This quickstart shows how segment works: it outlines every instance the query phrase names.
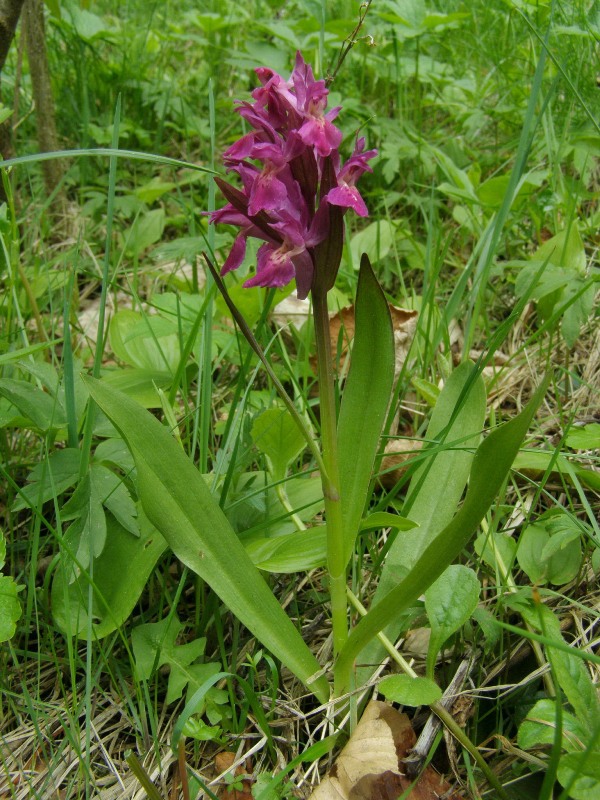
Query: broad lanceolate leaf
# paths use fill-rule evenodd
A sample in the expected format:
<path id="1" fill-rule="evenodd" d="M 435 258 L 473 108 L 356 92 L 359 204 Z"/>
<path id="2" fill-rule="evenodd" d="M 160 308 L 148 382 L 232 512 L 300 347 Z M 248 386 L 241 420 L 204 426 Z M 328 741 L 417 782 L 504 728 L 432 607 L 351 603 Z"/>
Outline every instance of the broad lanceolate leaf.
<path id="1" fill-rule="evenodd" d="M 354 661 L 366 644 L 395 617 L 417 599 L 455 559 L 469 540 L 478 525 L 493 502 L 507 475 L 513 460 L 547 388 L 547 379 L 539 388 L 525 409 L 516 417 L 492 431 L 479 447 L 473 460 L 468 491 L 461 509 L 436 539 L 427 546 L 409 573 L 400 584 L 389 592 L 358 624 L 351 633 L 339 656 L 335 669 L 341 691 L 347 685 Z"/>
<path id="2" fill-rule="evenodd" d="M 387 301 L 376 279 L 367 256 L 362 256 L 355 310 L 355 335 L 350 369 L 343 394 L 338 425 L 338 452 L 340 468 L 340 485 L 345 534 L 345 563 L 349 561 L 365 507 L 376 454 L 392 391 L 394 376 L 394 345 L 392 325 Z"/>
<path id="3" fill-rule="evenodd" d="M 451 375 L 437 400 L 427 431 L 428 449 L 423 451 L 425 459 L 412 478 L 403 512 L 420 527 L 405 535 L 399 534 L 388 553 L 374 598 L 375 605 L 398 584 L 398 576 L 411 570 L 428 545 L 435 541 L 452 519 L 463 493 L 485 418 L 486 406 L 485 388 L 481 377 L 473 378 L 475 367 L 470 361 L 458 367 Z M 384 648 L 377 639 L 373 640 L 360 656 L 357 663 L 371 666 L 359 667 L 357 676 L 360 683 L 366 682 L 384 655 Z M 397 639 L 402 623 L 398 617 L 385 632 L 389 639 Z"/>
<path id="4" fill-rule="evenodd" d="M 433 676 L 435 660 L 443 645 L 451 635 L 457 631 L 471 616 L 478 604 L 480 589 L 479 581 L 474 571 L 463 565 L 450 565 L 428 589 L 425 594 L 425 605 L 431 628 L 431 633 L 427 656 L 427 674 L 429 678 Z"/>
<path id="5" fill-rule="evenodd" d="M 386 512 L 375 512 L 360 521 L 360 531 L 373 530 L 373 529 L 388 528 L 405 531 L 418 527 L 418 523 L 397 514 Z"/>
<path id="6" fill-rule="evenodd" d="M 125 396 L 111 389 L 98 380 L 86 379 L 93 398 L 118 429 L 132 452 L 138 473 L 138 491 L 145 513 L 165 538 L 177 557 L 206 581 L 226 605 L 261 642 L 279 657 L 284 664 L 324 702 L 329 696 L 327 680 L 322 676 L 315 680 L 313 676 L 320 671 L 320 666 L 252 562 L 200 474 L 167 430 L 156 418 Z"/>
<path id="7" fill-rule="evenodd" d="M 325 526 L 317 526 L 307 530 L 275 537 L 254 540 L 245 547 L 254 564 L 263 571 L 281 573 L 292 573 L 316 568 L 325 564 L 327 559 L 327 535 Z"/>

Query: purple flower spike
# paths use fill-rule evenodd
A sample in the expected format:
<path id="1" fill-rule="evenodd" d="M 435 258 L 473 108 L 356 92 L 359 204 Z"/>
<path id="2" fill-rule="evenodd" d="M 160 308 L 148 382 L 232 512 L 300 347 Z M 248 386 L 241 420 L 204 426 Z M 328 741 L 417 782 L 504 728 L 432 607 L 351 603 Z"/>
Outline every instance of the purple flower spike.
<path id="1" fill-rule="evenodd" d="M 216 181 L 228 201 L 227 205 L 210 215 L 211 222 L 236 225 L 240 230 L 222 269 L 222 274 L 238 268 L 244 260 L 248 236 L 264 241 L 257 254 L 256 274 L 245 282 L 245 286 L 283 287 L 295 277 L 298 297 L 305 298 L 314 286 L 332 288 L 339 266 L 344 235 L 343 215 L 350 207 L 360 216 L 368 216 L 367 208 L 356 186 L 357 180 L 370 168 L 367 162 L 376 155 L 375 149 L 364 152 L 365 138 L 357 139 L 353 154 L 341 168 L 339 150 L 343 133 L 333 123 L 342 108 L 337 107 L 327 111 L 328 90 L 324 81 L 315 79 L 311 68 L 298 51 L 293 72 L 288 80 L 266 67 L 257 68 L 256 73 L 261 85 L 252 92 L 253 103 L 239 101 L 236 109 L 252 129 L 232 145 L 223 156 L 227 169 L 238 174 L 243 188 L 239 190 L 219 177 Z"/>

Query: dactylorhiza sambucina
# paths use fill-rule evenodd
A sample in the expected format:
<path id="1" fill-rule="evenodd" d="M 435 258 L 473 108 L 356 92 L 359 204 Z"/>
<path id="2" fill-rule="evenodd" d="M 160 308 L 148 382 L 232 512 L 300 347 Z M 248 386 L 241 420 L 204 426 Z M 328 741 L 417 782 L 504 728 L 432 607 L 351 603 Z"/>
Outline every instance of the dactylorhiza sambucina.
<path id="1" fill-rule="evenodd" d="M 241 181 L 241 191 L 219 177 L 215 180 L 229 203 L 210 215 L 211 222 L 238 226 L 240 231 L 224 264 L 222 274 L 238 268 L 244 260 L 248 236 L 264 241 L 258 251 L 256 274 L 243 284 L 249 286 L 282 287 L 295 278 L 298 297 L 304 299 L 317 284 L 326 292 L 332 287 L 340 264 L 344 237 L 344 214 L 349 207 L 362 217 L 367 215 L 367 208 L 356 186 L 357 181 L 365 171 L 371 171 L 367 162 L 376 155 L 376 150 L 364 151 L 365 138 L 357 138 L 353 155 L 342 165 L 338 148 L 343 134 L 333 123 L 341 108 L 337 107 L 326 112 L 328 91 L 324 80 L 316 81 L 311 68 L 297 52 L 295 67 L 288 81 L 264 66 L 255 70 L 262 85 L 251 93 L 255 102 L 238 101 L 237 111 L 253 129 L 225 151 L 224 158 L 228 171 L 237 173 Z"/>

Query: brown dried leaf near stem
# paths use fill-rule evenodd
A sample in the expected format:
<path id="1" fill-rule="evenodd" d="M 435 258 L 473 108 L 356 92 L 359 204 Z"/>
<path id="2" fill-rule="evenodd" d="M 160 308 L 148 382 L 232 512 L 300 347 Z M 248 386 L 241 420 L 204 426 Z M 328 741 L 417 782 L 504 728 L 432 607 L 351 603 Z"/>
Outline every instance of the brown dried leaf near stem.
<path id="1" fill-rule="evenodd" d="M 353 305 L 344 308 L 330 316 L 330 338 L 332 359 L 340 375 L 347 374 L 347 361 L 351 344 L 355 334 L 355 310 Z M 408 310 L 388 304 L 392 320 L 395 348 L 395 378 L 399 375 L 405 360 L 416 329 L 417 311 Z M 311 365 L 316 371 L 316 361 L 313 357 Z"/>
<path id="2" fill-rule="evenodd" d="M 410 787 L 410 792 L 405 796 L 410 800 L 433 800 L 442 796 L 452 800 L 462 800 L 462 795 L 452 790 L 450 784 L 429 765 L 415 781 L 407 777 L 402 762 L 416 742 L 416 737 L 407 715 L 398 712 L 387 703 L 372 701 L 368 706 L 354 733 L 326 777 L 312 794 L 310 800 L 395 800 Z"/>

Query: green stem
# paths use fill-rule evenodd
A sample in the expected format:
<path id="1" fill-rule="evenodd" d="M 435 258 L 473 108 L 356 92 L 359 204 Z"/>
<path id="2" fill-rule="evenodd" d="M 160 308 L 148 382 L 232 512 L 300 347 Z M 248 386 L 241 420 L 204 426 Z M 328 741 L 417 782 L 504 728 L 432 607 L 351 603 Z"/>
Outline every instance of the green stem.
<path id="1" fill-rule="evenodd" d="M 287 493 L 283 484 L 280 483 L 275 486 L 275 490 L 280 502 L 285 510 L 290 516 L 291 520 L 299 531 L 303 531 L 307 530 L 307 526 L 303 522 L 297 513 L 294 512 L 293 507 L 288 498 Z"/>
<path id="2" fill-rule="evenodd" d="M 339 488 L 339 470 L 337 448 L 337 429 L 332 357 L 331 352 L 329 318 L 327 304 L 327 292 L 316 287 L 312 289 L 313 310 L 318 369 L 322 449 L 325 472 L 322 476 L 326 518 L 327 536 L 327 564 L 329 572 L 334 656 L 338 655 L 345 643 L 348 635 L 346 587 L 346 565 L 344 555 L 344 534 L 341 502 Z M 334 686 L 334 694 L 338 694 Z"/>

